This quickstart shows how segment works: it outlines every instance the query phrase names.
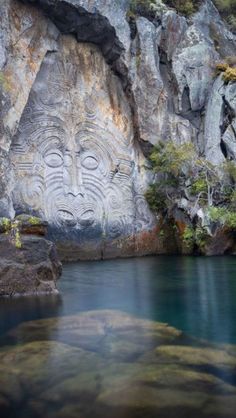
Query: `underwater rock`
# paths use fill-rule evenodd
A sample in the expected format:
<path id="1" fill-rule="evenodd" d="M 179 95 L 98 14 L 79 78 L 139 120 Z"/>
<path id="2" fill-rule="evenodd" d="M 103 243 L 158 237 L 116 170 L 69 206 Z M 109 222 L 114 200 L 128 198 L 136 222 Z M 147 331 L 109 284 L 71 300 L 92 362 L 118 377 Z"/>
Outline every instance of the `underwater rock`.
<path id="1" fill-rule="evenodd" d="M 143 353 L 148 349 L 154 348 L 160 344 L 168 344 L 182 339 L 182 332 L 165 324 L 142 320 L 122 312 L 118 311 L 113 311 L 105 310 L 103 311 L 91 311 L 77 315 L 60 318 L 60 326 L 61 332 L 58 338 L 61 342 L 87 350 L 96 351 L 99 344 L 101 353 L 106 357 L 129 358 L 131 354 L 135 355 Z M 26 342 L 45 339 L 45 335 L 53 334 L 57 330 L 58 324 L 57 319 L 49 319 L 34 321 L 29 321 L 10 331 L 9 335 L 13 340 L 20 337 L 21 341 Z"/>
<path id="2" fill-rule="evenodd" d="M 108 418 L 139 418 L 145 414 L 148 418 L 168 418 L 174 416 L 184 418 L 213 418 L 233 418 L 236 404 L 236 351 L 234 346 L 221 346 L 217 348 L 212 344 L 188 337 L 178 330 L 165 324 L 141 319 L 119 311 L 105 310 L 86 312 L 71 316 L 32 321 L 23 323 L 8 333 L 9 343 L 15 342 L 19 345 L 2 347 L 0 351 L 0 401 L 0 412 L 7 408 L 1 417 L 10 416 L 15 407 L 21 403 L 22 413 L 27 416 L 54 418 L 92 418 L 90 416 Z"/>

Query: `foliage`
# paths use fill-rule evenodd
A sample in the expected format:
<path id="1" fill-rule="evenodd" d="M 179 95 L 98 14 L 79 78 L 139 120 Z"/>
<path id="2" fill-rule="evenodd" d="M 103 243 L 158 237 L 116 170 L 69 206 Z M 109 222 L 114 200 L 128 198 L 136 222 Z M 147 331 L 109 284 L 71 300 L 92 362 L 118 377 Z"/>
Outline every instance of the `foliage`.
<path id="1" fill-rule="evenodd" d="M 184 231 L 183 235 L 182 236 L 183 242 L 186 246 L 187 248 L 191 247 L 189 248 L 193 247 L 195 240 L 195 232 L 193 227 L 191 226 L 187 226 Z"/>
<path id="2" fill-rule="evenodd" d="M 235 31 L 236 29 L 236 4 L 235 0 L 213 0 L 213 1 L 221 14 L 226 20 L 228 23 L 231 29 L 231 30 Z"/>
<path id="3" fill-rule="evenodd" d="M 176 208 L 184 212 L 191 224 L 186 227 L 182 235 L 182 240 L 186 249 L 191 250 L 196 246 L 203 253 L 211 232 L 212 223 L 219 224 L 214 226 L 226 227 L 232 230 L 236 230 L 236 163 L 233 161 L 227 161 L 220 167 L 216 167 L 203 157 L 198 157 L 193 145 L 188 143 L 179 145 L 170 141 L 165 143 L 161 142 L 154 148 L 150 156 L 150 160 L 155 177 L 155 181 L 149 188 L 146 194 L 146 197 L 151 209 L 157 213 L 160 213 L 171 222 L 174 217 Z M 202 219 L 208 220 L 208 228 L 204 227 L 205 223 Z"/>
<path id="4" fill-rule="evenodd" d="M 211 221 L 220 223 L 221 225 L 229 228 L 230 229 L 236 229 L 236 212 L 231 210 L 227 209 L 227 207 L 212 207 L 208 209 L 208 214 Z"/>
<path id="5" fill-rule="evenodd" d="M 11 227 L 11 223 L 10 219 L 9 219 L 5 217 L 4 217 L 0 219 L 0 227 L 2 227 L 3 231 L 7 232 L 8 231 L 9 231 Z"/>
<path id="6" fill-rule="evenodd" d="M 175 181 L 177 177 L 183 175 L 186 170 L 190 169 L 193 160 L 195 155 L 194 152 L 194 147 L 192 143 L 182 144 L 178 145 L 178 146 L 171 141 L 165 143 L 161 142 L 155 147 L 150 157 L 150 158 L 154 172 L 161 173 L 165 175 L 169 176 L 170 179 L 172 176 Z"/>
<path id="7" fill-rule="evenodd" d="M 21 236 L 20 232 L 21 222 L 17 220 L 12 221 L 8 218 L 1 218 L 0 221 L 1 232 L 5 232 L 5 234 L 9 236 L 9 238 L 15 246 L 15 247 L 19 249 L 22 247 Z"/>
<path id="8" fill-rule="evenodd" d="M 198 225 L 195 230 L 195 239 L 196 245 L 197 245 L 199 249 L 203 251 L 206 245 L 207 241 L 207 240 L 209 236 L 207 229 L 205 227 Z"/>
<path id="9" fill-rule="evenodd" d="M 195 200 L 203 205 L 212 206 L 214 200 L 226 200 L 226 196 L 225 185 L 223 181 L 220 177 L 215 167 L 208 161 L 202 157 L 198 157 L 196 152 L 192 143 L 186 143 L 178 145 L 170 141 L 165 143 L 161 142 L 156 146 L 150 156 L 153 172 L 156 173 L 156 180 L 152 188 L 148 190 L 148 200 L 152 209 L 157 210 L 157 205 L 154 204 L 155 200 L 161 197 L 161 207 L 165 203 L 165 209 L 172 210 L 177 201 L 183 197 L 189 199 Z M 234 170 L 230 166 L 231 171 Z M 233 191 L 230 188 L 230 193 Z M 232 180 L 227 179 L 228 182 Z"/>
<path id="10" fill-rule="evenodd" d="M 153 185 L 150 185 L 145 194 L 145 197 L 152 211 L 157 212 L 161 212 L 165 210 L 166 206 L 166 198 L 163 192 L 160 190 L 159 189 L 156 184 L 151 184 Z"/>
<path id="11" fill-rule="evenodd" d="M 198 195 L 199 193 L 204 194 L 206 194 L 208 190 L 208 187 L 206 179 L 202 177 L 200 177 L 193 181 L 193 182 L 191 186 L 191 193 L 194 195 Z"/>
<path id="12" fill-rule="evenodd" d="M 137 15 L 139 15 L 147 17 L 155 17 L 155 12 L 154 8 L 156 3 L 156 0 L 131 0 L 130 5 L 130 7 L 128 13 L 128 17 L 133 17 L 133 18 Z"/>
<path id="13" fill-rule="evenodd" d="M 188 17 L 190 16 L 198 10 L 199 4 L 202 2 L 199 0 L 164 0 L 165 3 L 169 6 L 176 9 L 178 12 Z"/>

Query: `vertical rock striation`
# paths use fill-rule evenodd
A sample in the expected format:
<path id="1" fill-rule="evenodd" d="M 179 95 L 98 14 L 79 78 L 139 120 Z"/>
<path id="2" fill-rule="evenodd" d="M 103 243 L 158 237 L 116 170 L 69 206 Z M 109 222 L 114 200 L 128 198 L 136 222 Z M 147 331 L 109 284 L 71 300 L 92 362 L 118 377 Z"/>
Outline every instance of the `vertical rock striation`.
<path id="1" fill-rule="evenodd" d="M 196 13 L 188 19 L 157 1 L 156 11 L 147 16 L 131 16 L 129 1 L 111 2 L 100 0 L 2 0 L 0 15 L 0 174 L 0 215 L 4 216 L 27 212 L 44 217 L 49 223 L 49 236 L 56 241 L 63 257 L 67 259 L 96 258 L 155 253 L 159 247 L 155 226 L 156 220 L 149 210 L 144 195 L 151 176 L 145 156 L 155 143 L 171 139 L 177 143 L 194 142 L 198 150 L 212 162 L 218 164 L 227 157 L 235 159 L 236 146 L 234 84 L 224 85 L 221 76 L 215 79 L 214 70 L 216 63 L 228 56 L 236 56 L 236 37 L 228 29 L 211 0 L 204 0 Z"/>

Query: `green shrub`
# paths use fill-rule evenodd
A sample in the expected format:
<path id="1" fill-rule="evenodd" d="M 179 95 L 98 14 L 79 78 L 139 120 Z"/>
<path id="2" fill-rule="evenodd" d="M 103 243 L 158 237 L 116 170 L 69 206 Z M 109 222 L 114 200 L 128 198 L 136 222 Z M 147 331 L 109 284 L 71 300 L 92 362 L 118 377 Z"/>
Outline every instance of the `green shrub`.
<path id="1" fill-rule="evenodd" d="M 201 0 L 164 0 L 165 3 L 170 7 L 174 8 L 180 13 L 188 17 L 190 16 L 197 11 L 200 4 L 201 4 Z"/>
<path id="2" fill-rule="evenodd" d="M 228 23 L 231 30 L 231 31 L 235 33 L 236 31 L 236 15 L 234 14 L 230 14 L 226 19 L 227 23 Z"/>
<path id="3" fill-rule="evenodd" d="M 211 220 L 211 221 L 220 223 L 221 225 L 226 227 L 230 229 L 236 229 L 236 212 L 228 209 L 225 207 L 210 207 L 208 211 L 209 216 Z"/>
<path id="4" fill-rule="evenodd" d="M 200 177 L 193 181 L 193 182 L 191 186 L 191 193 L 194 195 L 198 195 L 200 193 L 207 193 L 208 187 L 206 179 Z"/>
<path id="5" fill-rule="evenodd" d="M 158 189 L 156 184 L 151 184 L 153 185 L 150 185 L 145 194 L 145 197 L 148 203 L 151 210 L 155 212 L 163 212 L 166 208 L 166 198 L 164 194 L 159 190 Z"/>
<path id="6" fill-rule="evenodd" d="M 225 17 L 225 19 L 229 25 L 231 30 L 234 31 L 236 30 L 236 4 L 235 0 L 213 0 L 213 1 L 221 14 L 224 19 Z"/>
<path id="7" fill-rule="evenodd" d="M 134 17 L 137 15 L 145 16 L 146 17 L 155 17 L 155 14 L 154 7 L 156 3 L 156 0 L 131 0 L 129 10 L 127 14 L 128 17 Z"/>
<path id="8" fill-rule="evenodd" d="M 195 232 L 195 241 L 197 245 L 201 251 L 204 251 L 204 249 L 207 243 L 207 238 L 208 240 L 209 236 L 207 229 L 204 227 L 199 225 L 199 226 L 196 227 Z"/>
<path id="9" fill-rule="evenodd" d="M 193 246 L 195 242 L 195 232 L 193 227 L 191 226 L 187 226 L 184 231 L 183 235 L 182 236 L 183 242 L 186 246 L 188 248 L 194 247 Z"/>

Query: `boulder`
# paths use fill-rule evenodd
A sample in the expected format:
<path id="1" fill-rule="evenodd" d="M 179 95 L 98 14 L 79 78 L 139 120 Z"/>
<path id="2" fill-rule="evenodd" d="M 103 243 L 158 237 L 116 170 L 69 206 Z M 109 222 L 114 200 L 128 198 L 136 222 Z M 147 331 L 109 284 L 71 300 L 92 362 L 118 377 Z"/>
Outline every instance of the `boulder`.
<path id="1" fill-rule="evenodd" d="M 52 242 L 47 240 L 41 236 L 46 232 L 46 225 L 38 218 L 28 217 L 24 215 L 21 222 L 18 218 L 12 221 L 4 217 L 0 222 L 0 252 L 1 256 L 0 261 L 0 296 L 7 296 L 49 293 L 57 293 L 56 285 L 56 281 L 59 277 L 62 269 L 61 264 L 58 258 L 55 246 Z M 34 222 L 31 226 L 30 220 L 34 219 Z"/>

